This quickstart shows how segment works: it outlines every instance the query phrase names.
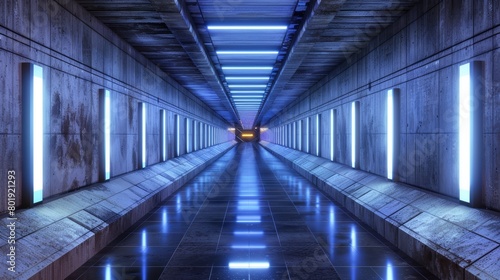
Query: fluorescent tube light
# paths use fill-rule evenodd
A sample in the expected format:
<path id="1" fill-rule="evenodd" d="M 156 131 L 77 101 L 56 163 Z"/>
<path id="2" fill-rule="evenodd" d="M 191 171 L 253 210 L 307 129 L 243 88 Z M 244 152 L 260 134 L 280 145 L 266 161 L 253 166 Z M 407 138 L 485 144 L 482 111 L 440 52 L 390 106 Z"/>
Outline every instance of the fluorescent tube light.
<path id="1" fill-rule="evenodd" d="M 211 25 L 207 26 L 208 31 L 209 30 L 286 30 L 288 26 L 282 25 L 265 25 L 261 26 L 255 25 Z"/>

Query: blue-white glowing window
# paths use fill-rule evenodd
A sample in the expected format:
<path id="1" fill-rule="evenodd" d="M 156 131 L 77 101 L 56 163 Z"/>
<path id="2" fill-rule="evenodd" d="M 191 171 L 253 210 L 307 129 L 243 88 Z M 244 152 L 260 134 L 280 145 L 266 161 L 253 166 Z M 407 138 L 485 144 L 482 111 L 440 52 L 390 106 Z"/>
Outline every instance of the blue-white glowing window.
<path id="1" fill-rule="evenodd" d="M 297 150 L 302 150 L 302 121 L 298 120 L 300 121 L 297 121 L 297 136 L 296 134 L 297 140 Z"/>
<path id="2" fill-rule="evenodd" d="M 394 149 L 393 151 L 394 145 L 394 102 L 393 89 L 388 90 L 387 101 L 387 178 L 391 180 L 393 179 L 393 167 Z"/>
<path id="3" fill-rule="evenodd" d="M 44 143 L 43 139 L 44 129 L 44 120 L 43 116 L 44 100 L 44 91 L 43 68 L 33 64 L 33 86 L 32 93 L 33 111 L 32 115 L 33 131 L 32 143 L 33 147 L 33 203 L 37 203 L 43 200 L 43 192 L 44 168 L 43 164 L 44 156 L 44 148 L 43 150 Z"/>
<path id="4" fill-rule="evenodd" d="M 473 86 L 471 82 L 471 63 L 467 63 L 459 66 L 459 199 L 470 204 L 471 182 L 471 169 L 472 153 L 471 149 L 472 131 L 472 116 L 473 112 L 476 108 L 472 108 L 473 100 L 471 89 Z"/>
<path id="5" fill-rule="evenodd" d="M 296 134 L 297 126 L 296 122 L 293 122 L 292 140 L 293 142 L 293 149 L 296 149 L 297 147 Z"/>
<path id="6" fill-rule="evenodd" d="M 316 123 L 315 121 L 316 127 L 315 132 L 315 136 L 316 144 L 315 142 L 316 152 L 316 156 L 319 156 L 320 154 L 320 116 L 318 113 L 316 116 Z"/>
<path id="7" fill-rule="evenodd" d="M 309 153 L 310 151 L 310 117 L 307 117 L 306 120 L 306 152 Z"/>
<path id="8" fill-rule="evenodd" d="M 166 118 L 166 112 L 165 110 L 161 110 L 160 112 L 161 124 L 161 149 L 162 161 L 166 161 L 167 159 L 167 143 Z"/>
<path id="9" fill-rule="evenodd" d="M 141 126 L 140 130 L 141 148 L 141 167 L 144 168 L 146 167 L 147 159 L 146 155 L 147 151 L 146 138 L 146 122 L 147 124 L 146 116 L 146 112 L 147 108 L 146 107 L 146 103 L 142 102 L 140 104 L 141 111 L 140 114 L 140 120 Z"/>
<path id="10" fill-rule="evenodd" d="M 198 141 L 197 134 L 198 126 L 196 121 L 193 121 L 193 140 L 194 144 L 193 142 L 194 151 L 196 151 L 198 148 Z"/>
<path id="11" fill-rule="evenodd" d="M 229 264 L 229 268 L 232 269 L 268 269 L 270 266 L 269 262 L 230 262 Z"/>
<path id="12" fill-rule="evenodd" d="M 335 143 L 334 141 L 335 137 L 335 111 L 336 110 L 332 109 L 330 111 L 330 160 L 333 161 L 334 161 L 334 157 L 335 155 L 334 151 Z"/>
<path id="13" fill-rule="evenodd" d="M 190 122 L 189 118 L 186 118 L 185 121 L 185 127 L 186 147 L 186 153 L 190 153 L 191 152 L 190 141 Z"/>
<path id="14" fill-rule="evenodd" d="M 106 180 L 110 179 L 110 136 L 111 124 L 110 117 L 111 119 L 110 106 L 110 94 L 109 90 L 104 90 L 104 99 L 103 97 L 104 103 L 104 158 L 104 179 Z"/>
<path id="15" fill-rule="evenodd" d="M 180 117 L 179 115 L 175 115 L 176 129 L 175 133 L 176 141 L 176 156 L 179 156 L 180 154 Z"/>
<path id="16" fill-rule="evenodd" d="M 357 168 L 358 164 L 358 157 L 359 157 L 358 153 L 359 145 L 358 141 L 359 137 L 359 103 L 357 102 L 352 102 L 351 105 L 351 160 L 352 166 L 353 168 Z"/>

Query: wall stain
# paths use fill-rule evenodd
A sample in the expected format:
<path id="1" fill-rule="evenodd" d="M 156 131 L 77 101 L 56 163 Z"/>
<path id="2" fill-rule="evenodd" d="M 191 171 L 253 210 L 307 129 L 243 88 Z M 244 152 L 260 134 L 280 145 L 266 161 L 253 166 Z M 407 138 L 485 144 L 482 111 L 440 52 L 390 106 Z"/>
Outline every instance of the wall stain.
<path id="1" fill-rule="evenodd" d="M 55 92 L 53 101 L 52 102 L 51 115 L 54 117 L 59 117 L 61 114 L 61 99 L 60 94 L 59 92 Z"/>

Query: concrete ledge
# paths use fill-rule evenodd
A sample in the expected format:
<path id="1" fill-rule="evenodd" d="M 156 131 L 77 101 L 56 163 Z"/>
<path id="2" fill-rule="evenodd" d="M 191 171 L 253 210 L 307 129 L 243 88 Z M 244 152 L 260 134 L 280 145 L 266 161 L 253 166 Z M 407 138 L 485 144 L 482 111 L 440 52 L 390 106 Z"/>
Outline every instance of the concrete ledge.
<path id="1" fill-rule="evenodd" d="M 113 178 L 107 182 L 95 184 L 44 203 L 33 208 L 16 211 L 15 246 L 16 267 L 14 272 L 8 271 L 6 265 L 0 272 L 0 279 L 63 279 L 79 267 L 170 195 L 236 144 L 232 141 L 198 151 Z M 6 226 L 12 221 L 5 217 L 1 219 L 3 224 L 0 234 L 0 251 L 8 255 L 11 245 L 7 243 L 9 233 Z"/>
<path id="2" fill-rule="evenodd" d="M 316 185 L 320 189 L 389 241 L 441 279 L 500 279 L 500 215 L 495 212 L 467 207 L 456 202 L 416 188 L 388 180 L 384 178 L 318 157 L 278 145 L 262 141 L 261 145 Z"/>

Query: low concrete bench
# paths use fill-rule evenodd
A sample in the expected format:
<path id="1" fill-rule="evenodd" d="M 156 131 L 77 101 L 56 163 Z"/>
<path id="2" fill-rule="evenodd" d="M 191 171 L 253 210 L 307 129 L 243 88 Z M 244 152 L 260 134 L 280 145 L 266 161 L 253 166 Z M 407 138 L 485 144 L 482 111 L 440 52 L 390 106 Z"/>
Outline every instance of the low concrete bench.
<path id="1" fill-rule="evenodd" d="M 0 250 L 4 256 L 3 268 L 0 272 L 0 279 L 63 279 L 79 267 L 170 195 L 236 144 L 234 141 L 221 144 L 185 155 L 113 178 L 107 182 L 94 184 L 43 203 L 33 208 L 16 210 L 15 247 L 16 266 L 14 272 L 9 271 L 5 263 L 11 245 L 7 244 L 9 232 L 7 226 L 11 221 L 6 217 L 2 218 L 3 227 L 0 233 Z"/>
<path id="2" fill-rule="evenodd" d="M 302 152 L 271 143 L 262 141 L 260 144 L 318 187 L 322 191 L 347 209 L 358 218 L 371 227 L 390 242 L 441 279 L 500 279 L 500 217 L 498 213 L 481 209 L 470 208 L 450 199 L 413 187 L 388 180 L 380 176 L 359 170 Z"/>

